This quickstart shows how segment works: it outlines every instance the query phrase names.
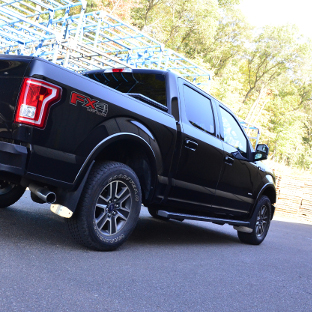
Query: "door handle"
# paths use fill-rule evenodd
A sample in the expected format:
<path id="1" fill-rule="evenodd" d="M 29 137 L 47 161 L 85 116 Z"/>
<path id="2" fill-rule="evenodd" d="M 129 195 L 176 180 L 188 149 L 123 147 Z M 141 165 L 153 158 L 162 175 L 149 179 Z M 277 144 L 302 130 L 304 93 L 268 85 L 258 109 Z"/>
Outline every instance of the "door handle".
<path id="1" fill-rule="evenodd" d="M 192 140 L 188 139 L 186 139 L 184 145 L 187 148 L 193 151 L 195 151 L 198 146 L 198 143 Z"/>
<path id="2" fill-rule="evenodd" d="M 224 159 L 226 164 L 232 165 L 234 162 L 234 158 L 231 157 L 227 155 L 226 157 L 225 155 L 225 159 Z"/>

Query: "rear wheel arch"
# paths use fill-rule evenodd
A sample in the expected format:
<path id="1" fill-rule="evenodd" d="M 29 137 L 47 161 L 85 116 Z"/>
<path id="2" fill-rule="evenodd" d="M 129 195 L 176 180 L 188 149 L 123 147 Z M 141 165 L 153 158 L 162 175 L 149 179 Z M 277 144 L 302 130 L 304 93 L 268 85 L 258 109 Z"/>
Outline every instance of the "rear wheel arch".
<path id="1" fill-rule="evenodd" d="M 24 193 L 26 188 L 18 184 L 15 184 L 1 180 L 0 181 L 0 208 L 5 208 L 13 204 L 21 198 Z"/>
<path id="2" fill-rule="evenodd" d="M 141 185 L 143 196 L 143 202 L 151 197 L 157 180 L 157 172 L 161 169 L 159 164 L 160 162 L 156 155 L 158 151 L 154 152 L 151 146 L 142 138 L 136 135 L 130 133 L 126 134 L 113 136 L 109 139 L 105 140 L 100 144 L 97 147 L 92 153 L 92 157 L 89 157 L 89 161 L 101 162 L 104 161 L 115 161 L 126 164 L 128 166 L 135 172 L 139 179 Z"/>

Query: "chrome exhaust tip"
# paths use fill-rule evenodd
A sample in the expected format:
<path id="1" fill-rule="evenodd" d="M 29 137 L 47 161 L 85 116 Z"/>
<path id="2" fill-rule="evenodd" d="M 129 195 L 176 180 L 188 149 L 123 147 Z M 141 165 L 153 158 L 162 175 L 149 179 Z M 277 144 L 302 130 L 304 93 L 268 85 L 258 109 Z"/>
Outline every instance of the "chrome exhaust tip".
<path id="1" fill-rule="evenodd" d="M 35 184 L 30 184 L 28 187 L 31 192 L 39 198 L 46 203 L 51 204 L 53 204 L 56 200 L 56 195 L 55 193 L 50 191 L 46 188 L 39 186 Z"/>

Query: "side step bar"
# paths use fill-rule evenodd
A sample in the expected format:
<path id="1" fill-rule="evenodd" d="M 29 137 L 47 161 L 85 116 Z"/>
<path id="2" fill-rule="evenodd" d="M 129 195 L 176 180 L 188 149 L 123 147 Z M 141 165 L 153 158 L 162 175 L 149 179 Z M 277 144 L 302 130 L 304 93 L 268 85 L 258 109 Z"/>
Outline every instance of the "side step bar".
<path id="1" fill-rule="evenodd" d="M 250 222 L 246 221 L 233 220 L 229 219 L 222 219 L 210 217 L 200 216 L 185 214 L 170 212 L 169 212 L 162 210 L 157 210 L 157 215 L 165 218 L 178 220 L 179 221 L 183 221 L 184 219 L 201 221 L 212 222 L 221 225 L 228 224 L 237 227 L 242 227 L 241 230 L 243 230 L 243 227 L 252 230 L 250 227 Z"/>

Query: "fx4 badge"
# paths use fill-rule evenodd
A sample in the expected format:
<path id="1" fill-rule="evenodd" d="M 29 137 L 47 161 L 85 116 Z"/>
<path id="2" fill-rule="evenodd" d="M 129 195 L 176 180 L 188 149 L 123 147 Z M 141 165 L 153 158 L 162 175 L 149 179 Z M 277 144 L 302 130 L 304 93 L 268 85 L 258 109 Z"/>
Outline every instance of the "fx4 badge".
<path id="1" fill-rule="evenodd" d="M 86 107 L 89 112 L 92 112 L 105 117 L 107 115 L 108 111 L 108 105 L 104 103 L 101 103 L 97 100 L 92 99 L 84 95 L 75 92 L 71 92 L 70 104 L 77 105 L 77 103 L 81 103 L 83 107 Z"/>

